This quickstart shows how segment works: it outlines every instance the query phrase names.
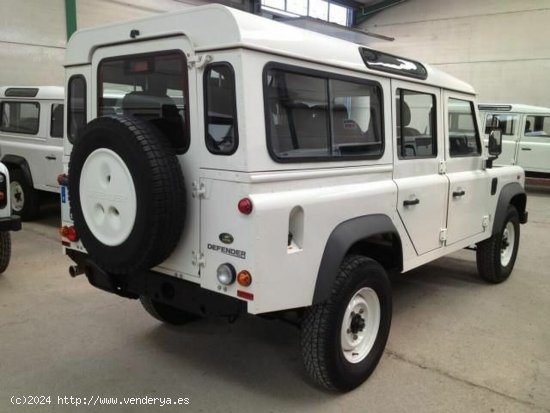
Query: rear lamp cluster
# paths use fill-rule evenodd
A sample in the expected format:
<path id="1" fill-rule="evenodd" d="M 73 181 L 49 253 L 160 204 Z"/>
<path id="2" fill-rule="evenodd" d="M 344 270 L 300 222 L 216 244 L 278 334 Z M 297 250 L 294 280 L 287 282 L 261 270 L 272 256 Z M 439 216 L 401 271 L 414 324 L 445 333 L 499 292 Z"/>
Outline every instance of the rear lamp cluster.
<path id="1" fill-rule="evenodd" d="M 251 200 L 248 198 L 242 198 L 238 203 L 238 211 L 245 215 L 250 215 L 253 209 L 253 205 Z"/>
<path id="2" fill-rule="evenodd" d="M 74 226 L 64 226 L 60 228 L 59 232 L 61 236 L 62 237 L 67 239 L 72 242 L 76 242 L 79 238 L 75 228 Z"/>
<path id="3" fill-rule="evenodd" d="M 242 270 L 237 274 L 235 269 L 233 265 L 228 263 L 224 263 L 219 266 L 217 270 L 217 278 L 220 284 L 227 286 L 233 284 L 236 280 L 239 285 L 246 287 L 250 286 L 252 282 L 252 277 L 250 273 L 246 270 Z"/>

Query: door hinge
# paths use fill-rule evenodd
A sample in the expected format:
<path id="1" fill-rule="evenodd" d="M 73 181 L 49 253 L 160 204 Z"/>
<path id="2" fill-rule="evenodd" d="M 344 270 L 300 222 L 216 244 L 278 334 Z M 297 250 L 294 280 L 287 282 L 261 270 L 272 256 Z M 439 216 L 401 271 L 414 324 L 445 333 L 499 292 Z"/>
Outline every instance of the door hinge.
<path id="1" fill-rule="evenodd" d="M 489 226 L 490 221 L 490 217 L 487 215 L 482 217 L 482 226 L 484 230 Z"/>
<path id="2" fill-rule="evenodd" d="M 447 229 L 445 228 L 443 228 L 440 230 L 439 237 L 440 242 L 445 243 L 443 242 L 447 241 Z"/>
<path id="3" fill-rule="evenodd" d="M 447 171 L 446 165 L 446 161 L 440 161 L 439 164 L 438 173 L 441 174 L 445 174 Z"/>
<path id="4" fill-rule="evenodd" d="M 196 251 L 192 251 L 192 264 L 193 266 L 197 266 L 200 268 L 205 266 L 205 259 L 204 254 L 200 252 L 198 254 Z"/>
<path id="5" fill-rule="evenodd" d="M 201 199 L 205 198 L 206 194 L 206 190 L 204 184 L 194 181 L 192 184 L 192 197 Z"/>
<path id="6" fill-rule="evenodd" d="M 204 55 L 191 55 L 193 56 L 188 55 L 187 60 L 188 68 L 190 69 L 194 66 L 198 69 L 202 68 L 213 60 L 212 56 L 208 54 Z"/>

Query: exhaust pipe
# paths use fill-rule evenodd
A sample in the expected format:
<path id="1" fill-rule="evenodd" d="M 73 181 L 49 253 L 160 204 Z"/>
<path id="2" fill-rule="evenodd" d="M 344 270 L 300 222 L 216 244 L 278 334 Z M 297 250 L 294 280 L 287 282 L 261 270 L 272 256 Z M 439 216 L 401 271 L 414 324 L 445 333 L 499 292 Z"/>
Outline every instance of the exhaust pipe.
<path id="1" fill-rule="evenodd" d="M 73 265 L 69 266 L 69 272 L 70 276 L 74 278 L 75 277 L 79 275 L 84 273 L 84 270 L 78 265 Z"/>

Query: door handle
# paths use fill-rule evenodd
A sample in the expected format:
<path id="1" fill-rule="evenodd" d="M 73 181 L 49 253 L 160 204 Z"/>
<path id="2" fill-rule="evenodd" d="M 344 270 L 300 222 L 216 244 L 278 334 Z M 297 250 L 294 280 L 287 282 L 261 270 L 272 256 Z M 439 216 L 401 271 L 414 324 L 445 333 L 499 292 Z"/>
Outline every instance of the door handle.
<path id="1" fill-rule="evenodd" d="M 403 203 L 404 206 L 411 206 L 416 205 L 420 203 L 420 201 L 419 199 L 415 199 L 413 200 L 405 200 Z"/>
<path id="2" fill-rule="evenodd" d="M 56 156 L 50 155 L 44 157 L 47 159 L 50 160 L 55 160 L 57 159 Z"/>
<path id="3" fill-rule="evenodd" d="M 465 191 L 463 190 L 459 190 L 461 191 L 455 191 L 452 193 L 453 197 L 461 197 L 465 195 Z"/>
<path id="4" fill-rule="evenodd" d="M 532 149 L 527 147 L 523 147 L 522 150 L 525 151 L 531 151 Z"/>

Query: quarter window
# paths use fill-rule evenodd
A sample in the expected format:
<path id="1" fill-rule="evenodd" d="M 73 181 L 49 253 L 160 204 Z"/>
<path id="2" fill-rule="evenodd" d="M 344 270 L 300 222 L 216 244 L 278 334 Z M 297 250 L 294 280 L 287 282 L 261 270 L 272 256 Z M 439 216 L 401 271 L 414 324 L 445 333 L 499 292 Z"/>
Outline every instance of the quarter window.
<path id="1" fill-rule="evenodd" d="M 2 102 L 0 111 L 1 113 L 1 117 L 0 130 L 6 132 L 10 132 L 34 135 L 38 134 L 39 126 L 39 116 L 40 108 L 39 103 L 31 102 Z"/>
<path id="2" fill-rule="evenodd" d="M 87 123 L 86 114 L 86 81 L 84 77 L 80 75 L 77 75 L 70 78 L 68 86 L 68 108 L 67 131 L 68 139 L 73 144 L 77 137 L 79 132 Z"/>
<path id="3" fill-rule="evenodd" d="M 238 134 L 235 91 L 235 78 L 233 68 L 227 63 L 218 63 L 207 66 L 204 76 L 205 104 L 205 126 L 206 146 L 211 153 L 225 155 L 230 155 L 236 151 L 238 144 Z"/>
<path id="4" fill-rule="evenodd" d="M 407 159 L 433 157 L 437 156 L 437 137 L 435 123 L 436 116 L 435 107 L 435 95 L 400 89 L 398 88 L 397 93 L 396 108 L 397 112 L 396 116 L 397 120 L 397 142 L 398 154 L 400 158 Z"/>
<path id="5" fill-rule="evenodd" d="M 158 128 L 171 143 L 178 154 L 184 153 L 189 146 L 189 120 L 187 67 L 185 56 L 180 51 L 170 51 L 152 54 L 136 55 L 106 59 L 100 62 L 98 69 L 98 116 L 120 115 L 132 116 L 151 123 Z"/>
<path id="6" fill-rule="evenodd" d="M 449 143 L 450 147 L 449 152 L 451 157 L 464 156 L 477 156 L 481 154 L 481 146 L 475 118 L 475 112 L 472 102 L 453 98 L 449 98 L 448 103 L 448 111 Z"/>
<path id="7" fill-rule="evenodd" d="M 383 152 L 381 100 L 381 93 L 379 85 L 368 82 L 331 78 L 323 74 L 312 74 L 272 68 L 266 71 L 265 81 L 266 85 L 266 123 L 270 153 L 275 160 L 280 162 L 334 160 L 360 158 L 380 158 Z"/>
<path id="8" fill-rule="evenodd" d="M 64 108 L 64 104 L 51 104 L 51 114 L 50 133 L 50 137 L 61 138 L 63 137 L 64 112 L 63 114 Z"/>

